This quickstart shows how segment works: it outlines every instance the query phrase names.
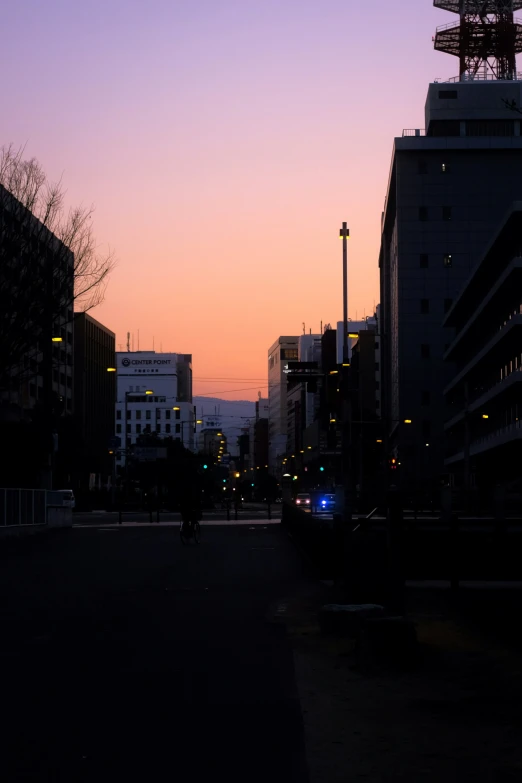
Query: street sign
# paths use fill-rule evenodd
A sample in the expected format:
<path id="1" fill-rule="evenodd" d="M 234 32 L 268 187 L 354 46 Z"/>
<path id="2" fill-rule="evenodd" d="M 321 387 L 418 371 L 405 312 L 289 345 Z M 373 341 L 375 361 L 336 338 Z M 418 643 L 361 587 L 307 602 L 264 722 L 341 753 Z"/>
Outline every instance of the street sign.
<path id="1" fill-rule="evenodd" d="M 110 438 L 109 437 L 109 442 L 108 444 L 109 448 L 114 449 L 121 447 L 121 438 L 118 436 L 114 436 Z"/>
<path id="2" fill-rule="evenodd" d="M 133 452 L 134 458 L 140 461 L 154 461 L 158 459 L 166 459 L 167 455 L 167 449 L 163 447 L 143 447 L 134 447 Z"/>

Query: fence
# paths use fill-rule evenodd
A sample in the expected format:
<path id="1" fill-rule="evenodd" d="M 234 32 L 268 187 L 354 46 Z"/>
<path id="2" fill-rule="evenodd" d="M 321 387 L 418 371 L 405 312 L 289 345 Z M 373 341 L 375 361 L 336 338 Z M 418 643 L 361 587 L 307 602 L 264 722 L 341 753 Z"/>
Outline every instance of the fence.
<path id="1" fill-rule="evenodd" d="M 0 488 L 0 531 L 6 533 L 20 531 L 28 532 L 32 529 L 43 529 L 47 527 L 68 527 L 72 525 L 72 510 L 63 505 L 63 497 L 61 493 L 39 489 L 9 488 Z"/>
<path id="2" fill-rule="evenodd" d="M 46 490 L 26 489 L 0 489 L 0 527 L 16 527 L 40 525 L 47 525 L 47 507 Z"/>

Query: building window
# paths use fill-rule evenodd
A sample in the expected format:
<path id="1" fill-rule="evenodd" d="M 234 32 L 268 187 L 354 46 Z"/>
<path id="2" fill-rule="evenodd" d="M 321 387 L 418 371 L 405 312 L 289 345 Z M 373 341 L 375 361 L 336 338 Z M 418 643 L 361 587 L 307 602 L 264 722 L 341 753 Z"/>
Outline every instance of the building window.
<path id="1" fill-rule="evenodd" d="M 298 361 L 298 349 L 296 348 L 294 349 L 281 349 L 280 354 L 280 358 L 283 360 L 293 360 Z"/>
<path id="2" fill-rule="evenodd" d="M 129 424 L 127 424 L 126 429 L 127 434 L 131 434 L 131 425 Z"/>
<path id="3" fill-rule="evenodd" d="M 162 424 L 158 423 L 156 425 L 156 432 L 159 433 L 161 432 L 161 425 Z"/>
<path id="4" fill-rule="evenodd" d="M 141 410 L 136 410 L 135 412 L 135 416 L 137 420 L 141 420 L 142 414 Z"/>
<path id="5" fill-rule="evenodd" d="M 423 206 L 422 206 L 420 207 L 419 208 L 419 220 L 422 221 L 427 221 L 428 219 L 428 211 L 427 207 Z"/>
<path id="6" fill-rule="evenodd" d="M 127 410 L 126 417 L 126 418 L 128 422 L 131 418 L 132 411 L 131 410 Z"/>
<path id="7" fill-rule="evenodd" d="M 152 411 L 148 410 L 146 412 L 146 420 L 150 420 L 151 418 L 151 412 Z"/>
<path id="8" fill-rule="evenodd" d="M 430 357 L 430 345 L 428 344 L 421 344 L 421 358 L 424 359 L 429 359 Z"/>
<path id="9" fill-rule="evenodd" d="M 448 268 L 452 266 L 452 255 L 450 254 L 446 254 L 443 256 L 443 260 L 444 266 Z"/>
<path id="10" fill-rule="evenodd" d="M 171 416 L 171 412 L 170 410 L 166 410 L 165 412 L 165 416 L 166 420 L 170 420 Z"/>
<path id="11" fill-rule="evenodd" d="M 428 254 L 422 253 L 424 254 L 420 254 L 419 259 L 419 264 L 420 268 L 427 268 L 428 266 L 428 261 L 429 257 Z"/>
<path id="12" fill-rule="evenodd" d="M 66 408 L 68 411 L 72 411 L 72 401 L 71 399 L 67 399 L 66 404 Z"/>
<path id="13" fill-rule="evenodd" d="M 175 417 L 178 421 L 180 418 L 181 411 L 180 410 L 176 410 L 175 413 Z"/>
<path id="14" fill-rule="evenodd" d="M 379 369 L 379 362 L 375 362 L 375 370 L 378 371 Z"/>
<path id="15" fill-rule="evenodd" d="M 145 425 L 145 427 L 144 432 L 146 433 L 150 433 L 151 429 L 150 430 L 150 425 L 149 424 Z"/>
<path id="16" fill-rule="evenodd" d="M 53 370 L 53 381 L 57 383 L 58 383 L 59 379 L 59 374 L 58 370 Z"/>
<path id="17" fill-rule="evenodd" d="M 421 314 L 428 314 L 429 312 L 429 299 L 425 298 L 420 299 L 420 310 Z"/>
<path id="18" fill-rule="evenodd" d="M 167 423 L 165 426 L 165 431 L 166 433 L 170 433 L 171 431 L 171 427 L 170 423 Z"/>
<path id="19" fill-rule="evenodd" d="M 67 388 L 71 389 L 72 387 L 72 378 L 69 376 L 67 376 L 66 381 Z"/>
<path id="20" fill-rule="evenodd" d="M 60 381 L 61 385 L 65 386 L 66 381 L 66 377 L 64 372 L 60 373 Z"/>
<path id="21" fill-rule="evenodd" d="M 439 96 L 438 94 L 439 99 L 457 99 L 458 95 L 458 94 L 457 90 L 439 90 Z"/>
<path id="22" fill-rule="evenodd" d="M 422 390 L 421 393 L 421 405 L 426 406 L 430 404 L 430 391 L 428 390 Z"/>
<path id="23" fill-rule="evenodd" d="M 161 419 L 161 409 L 157 408 L 156 411 L 156 420 Z"/>
<path id="24" fill-rule="evenodd" d="M 180 424 L 176 424 L 175 427 L 175 431 L 176 433 L 180 433 L 181 429 L 181 425 Z"/>
<path id="25" fill-rule="evenodd" d="M 117 420 L 121 420 L 122 417 L 121 412 L 122 414 L 121 410 L 117 410 L 116 413 L 116 418 Z"/>
<path id="26" fill-rule="evenodd" d="M 121 434 L 122 430 L 122 426 L 121 424 L 117 424 L 116 427 L 116 432 L 117 434 Z"/>
<path id="27" fill-rule="evenodd" d="M 137 424 L 136 427 L 136 434 L 141 434 L 141 430 L 142 430 L 141 424 Z"/>
<path id="28" fill-rule="evenodd" d="M 444 313 L 447 313 L 450 309 L 452 305 L 452 299 L 450 298 L 445 298 L 444 301 Z"/>
<path id="29" fill-rule="evenodd" d="M 451 206 L 443 206 L 442 209 L 442 219 L 445 221 L 450 221 L 452 218 L 452 210 Z"/>

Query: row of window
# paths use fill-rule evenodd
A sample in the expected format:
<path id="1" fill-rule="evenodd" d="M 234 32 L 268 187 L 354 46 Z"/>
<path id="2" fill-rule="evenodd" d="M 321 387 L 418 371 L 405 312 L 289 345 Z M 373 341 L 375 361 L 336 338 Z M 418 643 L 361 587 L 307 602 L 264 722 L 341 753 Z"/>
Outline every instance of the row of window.
<path id="1" fill-rule="evenodd" d="M 420 268 L 428 268 L 429 264 L 429 255 L 424 253 L 419 255 L 419 264 Z M 453 259 L 452 254 L 448 253 L 443 254 L 442 260 L 443 262 L 443 266 L 447 268 L 453 266 Z"/>
<path id="2" fill-rule="evenodd" d="M 156 409 L 155 414 L 156 420 L 161 419 L 163 412 L 165 420 L 170 420 L 172 413 L 176 414 L 172 417 L 179 421 L 181 412 L 180 410 L 171 411 L 170 409 Z M 130 420 L 134 419 L 138 420 L 142 420 L 142 410 L 136 410 L 132 411 L 128 409 L 126 419 Z M 149 420 L 152 418 L 152 410 L 146 410 L 144 419 Z M 116 412 L 116 420 L 122 420 L 122 412 L 120 408 Z"/>
<path id="3" fill-rule="evenodd" d="M 181 431 L 181 425 L 177 423 L 173 429 L 170 423 L 165 423 L 162 428 L 161 423 L 156 423 L 154 431 L 157 433 L 169 434 L 174 431 L 178 435 Z M 145 425 L 142 429 L 142 425 L 138 423 L 134 428 L 134 432 L 138 435 L 144 433 L 148 433 L 152 432 L 151 425 Z M 122 424 L 116 424 L 116 432 L 118 435 L 122 433 Z M 133 429 L 131 424 L 127 424 L 126 429 L 127 434 L 132 434 Z"/>
<path id="4" fill-rule="evenodd" d="M 441 217 L 443 221 L 451 221 L 452 217 L 452 206 L 442 206 Z M 424 206 L 420 206 L 418 209 L 418 216 L 420 221 L 425 221 L 429 220 L 429 214 L 428 207 Z"/>

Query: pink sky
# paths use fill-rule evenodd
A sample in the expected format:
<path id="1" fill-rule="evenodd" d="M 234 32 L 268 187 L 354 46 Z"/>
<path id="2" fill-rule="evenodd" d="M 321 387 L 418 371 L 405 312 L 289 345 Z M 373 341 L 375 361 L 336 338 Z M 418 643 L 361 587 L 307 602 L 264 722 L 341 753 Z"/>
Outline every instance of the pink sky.
<path id="1" fill-rule="evenodd" d="M 153 348 L 193 354 L 195 393 L 254 400 L 259 390 L 266 395 L 267 349 L 279 335 L 319 331 L 321 322 L 334 324 L 342 315 L 340 222 L 347 220 L 352 236 L 349 246 L 349 316 L 370 315 L 379 299 L 378 258 L 381 213 L 385 196 L 393 139 L 404 128 L 422 127 L 427 83 L 457 75 L 457 60 L 432 50 L 435 27 L 458 19 L 432 7 L 431 0 L 352 2 L 348 0 L 153 0 L 94 0 L 81 4 L 64 0 L 27 0 L 3 9 L 2 73 L 10 75 L 2 84 L 1 144 L 26 145 L 27 156 L 37 157 L 52 179 L 62 175 L 70 204 L 96 204 L 94 224 L 99 243 L 113 247 L 118 260 L 104 303 L 91 314 L 117 333 L 117 344 L 125 344 L 127 331 L 140 336 L 140 349 Z"/>

